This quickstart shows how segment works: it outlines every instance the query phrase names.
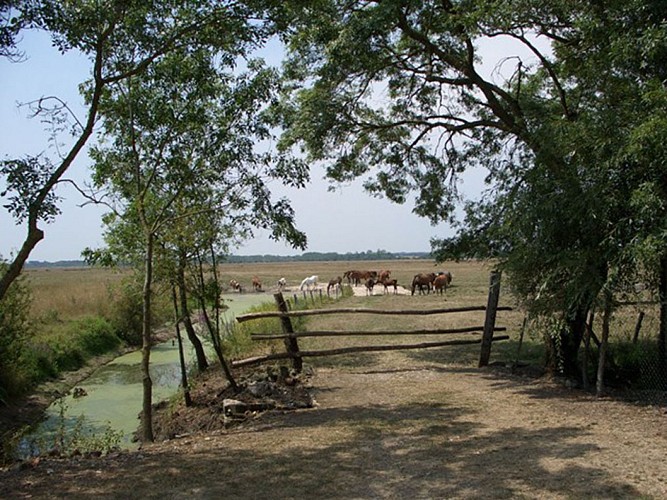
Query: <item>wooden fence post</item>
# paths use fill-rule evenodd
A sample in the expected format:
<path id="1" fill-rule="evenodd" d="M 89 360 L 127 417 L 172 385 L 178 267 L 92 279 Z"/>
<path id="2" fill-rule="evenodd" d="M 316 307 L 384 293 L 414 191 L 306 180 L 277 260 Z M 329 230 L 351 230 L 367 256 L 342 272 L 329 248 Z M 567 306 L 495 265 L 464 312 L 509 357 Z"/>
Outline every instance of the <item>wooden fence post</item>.
<path id="1" fill-rule="evenodd" d="M 299 349 L 296 337 L 288 336 L 294 332 L 289 316 L 281 316 L 281 324 L 283 333 L 288 335 L 284 341 L 287 352 L 289 353 L 292 359 L 293 367 L 296 371 L 300 373 L 303 367 L 303 361 L 299 354 Z M 274 294 L 274 298 L 280 311 L 284 313 L 288 312 L 287 304 L 284 299 L 284 298 L 281 292 Z"/>
<path id="2" fill-rule="evenodd" d="M 493 336 L 494 332 L 497 309 L 499 298 L 501 273 L 498 271 L 492 271 L 490 278 L 490 283 L 485 322 L 481 346 L 481 350 L 479 363 L 478 367 L 483 367 L 488 365 L 489 361 Z"/>

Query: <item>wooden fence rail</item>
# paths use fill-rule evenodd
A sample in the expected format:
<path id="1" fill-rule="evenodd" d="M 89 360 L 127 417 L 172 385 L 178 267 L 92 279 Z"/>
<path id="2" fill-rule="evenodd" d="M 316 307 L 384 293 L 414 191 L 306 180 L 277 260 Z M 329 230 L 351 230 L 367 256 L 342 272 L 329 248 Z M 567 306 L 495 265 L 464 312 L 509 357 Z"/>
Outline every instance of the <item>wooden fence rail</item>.
<path id="1" fill-rule="evenodd" d="M 441 347 L 448 346 L 482 344 L 479 367 L 488 364 L 491 342 L 510 339 L 508 335 L 494 336 L 494 332 L 505 331 L 506 327 L 495 327 L 496 313 L 500 311 L 511 311 L 512 307 L 498 307 L 498 301 L 500 277 L 499 273 L 492 273 L 489 296 L 487 306 L 474 306 L 449 308 L 396 310 L 387 310 L 364 308 L 341 308 L 289 311 L 282 293 L 273 294 L 279 310 L 238 315 L 236 319 L 239 323 L 264 318 L 281 318 L 282 333 L 252 334 L 251 338 L 257 341 L 283 339 L 286 352 L 268 354 L 231 362 L 233 367 L 247 366 L 282 359 L 292 359 L 293 366 L 296 371 L 302 371 L 303 358 L 337 355 L 364 352 L 374 352 Z M 486 311 L 485 326 L 473 326 L 458 328 L 403 331 L 324 331 L 294 332 L 290 318 L 328 314 L 367 314 L 390 315 L 427 315 Z M 467 339 L 392 345 L 378 345 L 356 346 L 314 351 L 303 351 L 299 349 L 297 339 L 306 337 L 383 336 L 440 335 L 478 333 L 482 332 L 481 339 Z"/>
<path id="2" fill-rule="evenodd" d="M 481 333 L 484 329 L 483 325 L 475 327 L 467 327 L 448 329 L 439 329 L 399 331 L 311 331 L 276 334 L 251 334 L 251 340 L 272 340 L 290 338 L 321 337 L 363 336 L 386 336 L 399 335 L 403 336 L 418 335 L 443 335 L 452 334 Z M 506 331 L 506 327 L 494 327 L 494 332 Z"/>
<path id="3" fill-rule="evenodd" d="M 346 308 L 316 309 L 296 311 L 269 311 L 245 314 L 237 316 L 236 320 L 240 323 L 256 319 L 276 317 L 293 317 L 312 316 L 330 314 L 352 313 L 365 314 L 394 315 L 428 315 L 464 312 L 487 311 L 487 306 L 466 306 L 468 307 L 445 308 L 441 308 L 422 310 L 411 309 L 403 310 L 386 310 L 366 308 Z M 512 307 L 496 307 L 496 311 L 513 311 Z"/>

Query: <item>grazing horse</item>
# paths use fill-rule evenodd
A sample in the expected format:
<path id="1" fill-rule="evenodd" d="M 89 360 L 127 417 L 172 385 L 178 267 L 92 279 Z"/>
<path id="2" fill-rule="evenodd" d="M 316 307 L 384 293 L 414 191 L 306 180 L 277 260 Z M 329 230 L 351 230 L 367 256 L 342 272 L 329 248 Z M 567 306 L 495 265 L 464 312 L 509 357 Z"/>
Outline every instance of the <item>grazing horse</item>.
<path id="1" fill-rule="evenodd" d="M 344 275 L 347 279 L 349 284 L 358 285 L 366 281 L 371 278 L 376 279 L 377 277 L 377 272 L 373 271 L 364 271 L 353 270 L 347 271 Z"/>
<path id="2" fill-rule="evenodd" d="M 318 283 L 319 278 L 316 274 L 312 276 L 308 277 L 303 280 L 300 285 L 300 290 L 304 290 L 304 286 L 305 287 L 309 290 L 312 288 L 316 288 Z"/>
<path id="3" fill-rule="evenodd" d="M 279 291 L 281 291 L 282 292 L 286 285 L 286 279 L 283 277 L 281 277 L 278 281 L 277 283 Z"/>
<path id="4" fill-rule="evenodd" d="M 333 286 L 334 290 L 337 286 L 339 290 L 340 289 L 342 281 L 342 279 L 339 275 L 337 278 L 333 279 L 330 280 L 327 286 L 327 293 L 328 295 L 330 290 Z"/>
<path id="5" fill-rule="evenodd" d="M 452 277 L 451 273 L 449 271 L 443 272 L 438 274 L 433 282 L 434 292 L 438 292 L 441 294 L 443 294 L 451 283 Z"/>
<path id="6" fill-rule="evenodd" d="M 257 276 L 253 276 L 252 281 L 253 290 L 257 292 L 262 291 L 262 284 L 260 280 Z"/>
<path id="7" fill-rule="evenodd" d="M 372 295 L 375 282 L 374 278 L 370 277 L 365 281 L 366 293 L 368 295 Z"/>
<path id="8" fill-rule="evenodd" d="M 391 271 L 389 270 L 383 270 L 378 273 L 378 280 L 379 282 L 383 282 L 388 279 L 390 278 Z"/>
<path id="9" fill-rule="evenodd" d="M 432 284 L 436 277 L 435 273 L 421 273 L 414 276 L 412 284 L 412 290 L 411 295 L 414 295 L 417 286 L 419 286 L 419 290 L 420 294 L 424 294 L 424 286 L 429 294 L 431 289 Z"/>
<path id="10" fill-rule="evenodd" d="M 393 286 L 394 290 L 394 294 L 397 294 L 397 279 L 393 279 L 385 278 L 384 280 L 380 280 L 379 283 L 381 283 L 384 287 L 384 293 L 388 295 L 388 288 L 389 286 Z"/>
<path id="11" fill-rule="evenodd" d="M 240 283 L 237 280 L 233 279 L 231 281 L 230 279 L 229 285 L 233 290 L 237 290 L 240 293 L 242 293 L 242 287 Z"/>

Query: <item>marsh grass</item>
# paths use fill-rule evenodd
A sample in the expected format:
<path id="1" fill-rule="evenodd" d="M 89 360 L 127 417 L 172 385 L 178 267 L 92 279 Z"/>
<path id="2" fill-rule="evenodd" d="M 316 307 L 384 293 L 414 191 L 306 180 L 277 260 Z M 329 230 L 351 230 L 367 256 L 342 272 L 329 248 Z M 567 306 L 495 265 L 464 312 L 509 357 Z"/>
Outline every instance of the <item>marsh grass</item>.
<path id="1" fill-rule="evenodd" d="M 107 316 L 111 310 L 111 293 L 112 287 L 119 284 L 124 276 L 128 275 L 129 271 L 81 267 L 83 268 L 54 268 L 32 269 L 25 271 L 28 282 L 32 292 L 33 300 L 31 312 L 33 317 L 55 322 L 73 319 L 88 315 Z"/>

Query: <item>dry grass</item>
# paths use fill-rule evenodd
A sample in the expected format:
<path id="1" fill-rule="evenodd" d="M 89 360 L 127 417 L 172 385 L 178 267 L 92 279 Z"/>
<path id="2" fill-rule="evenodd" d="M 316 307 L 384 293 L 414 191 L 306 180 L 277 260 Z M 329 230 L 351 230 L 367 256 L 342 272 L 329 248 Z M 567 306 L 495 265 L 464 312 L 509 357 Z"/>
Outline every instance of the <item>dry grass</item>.
<path id="1" fill-rule="evenodd" d="M 36 317 L 54 317 L 64 320 L 75 319 L 85 315 L 102 315 L 109 311 L 110 294 L 109 290 L 111 286 L 117 284 L 128 271 L 122 271 L 94 268 L 43 268 L 24 271 L 33 296 L 31 313 Z"/>

